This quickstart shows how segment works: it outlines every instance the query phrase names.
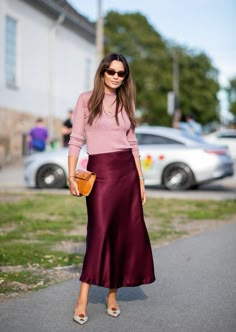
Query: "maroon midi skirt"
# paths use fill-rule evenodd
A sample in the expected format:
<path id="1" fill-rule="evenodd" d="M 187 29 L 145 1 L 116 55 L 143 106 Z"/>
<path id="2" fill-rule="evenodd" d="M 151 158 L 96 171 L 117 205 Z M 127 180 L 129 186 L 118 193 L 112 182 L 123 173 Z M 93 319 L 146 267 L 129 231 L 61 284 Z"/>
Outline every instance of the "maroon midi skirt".
<path id="1" fill-rule="evenodd" d="M 122 151 L 92 155 L 90 154 L 87 169 L 96 173 L 97 177 L 91 193 L 86 199 L 88 218 L 87 230 L 86 251 L 80 281 L 109 288 L 115 288 L 141 285 L 151 283 L 155 280 L 153 260 L 149 237 L 147 231 L 144 221 L 140 190 L 140 184 L 134 158 L 131 149 Z"/>

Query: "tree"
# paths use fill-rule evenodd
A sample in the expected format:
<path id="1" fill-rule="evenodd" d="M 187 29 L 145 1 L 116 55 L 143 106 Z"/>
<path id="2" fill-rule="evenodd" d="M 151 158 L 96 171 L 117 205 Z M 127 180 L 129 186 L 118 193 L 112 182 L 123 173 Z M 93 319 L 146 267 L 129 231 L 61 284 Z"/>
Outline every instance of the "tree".
<path id="1" fill-rule="evenodd" d="M 141 110 L 142 116 L 142 121 L 151 124 L 167 124 L 170 122 L 169 117 L 166 111 L 167 106 L 167 94 L 171 89 L 172 82 L 171 65 L 171 54 L 165 42 L 161 37 L 147 21 L 145 17 L 139 13 L 122 15 L 115 12 L 109 12 L 105 19 L 105 48 L 106 52 L 115 52 L 124 54 L 127 58 L 129 62 L 136 86 L 137 92 L 137 108 Z"/>
<path id="2" fill-rule="evenodd" d="M 167 113 L 167 93 L 172 90 L 172 50 L 173 46 L 163 38 L 152 26 L 143 15 L 139 13 L 127 14 L 122 14 L 112 11 L 107 14 L 104 27 L 105 35 L 105 49 L 106 53 L 115 52 L 124 54 L 129 62 L 136 86 L 137 92 L 136 107 L 142 112 L 141 121 L 153 125 L 171 125 L 171 118 Z M 217 71 L 213 68 L 209 59 L 204 53 L 196 54 L 178 46 L 178 53 L 180 73 L 180 106 L 183 113 L 192 112 L 196 113 L 197 119 L 200 123 L 205 123 L 218 117 L 217 111 L 218 101 L 216 96 L 219 89 L 219 85 L 217 81 Z"/>
<path id="3" fill-rule="evenodd" d="M 218 71 L 212 65 L 206 54 L 187 50 L 186 48 L 179 48 L 178 49 L 179 56 L 180 88 L 180 108 L 185 115 L 191 113 L 195 114 L 196 120 L 204 124 L 219 119 L 219 102 L 217 96 L 220 86 L 218 82 Z"/>
<path id="4" fill-rule="evenodd" d="M 230 113 L 232 113 L 236 118 L 236 77 L 235 77 L 229 80 L 229 87 L 227 88 L 226 89 L 228 95 L 229 109 Z"/>

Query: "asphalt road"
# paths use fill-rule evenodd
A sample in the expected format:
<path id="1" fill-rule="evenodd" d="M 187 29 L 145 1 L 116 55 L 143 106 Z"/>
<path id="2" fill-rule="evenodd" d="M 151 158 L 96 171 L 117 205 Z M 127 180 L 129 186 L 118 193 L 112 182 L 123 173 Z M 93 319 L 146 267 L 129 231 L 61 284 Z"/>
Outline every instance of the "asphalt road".
<path id="1" fill-rule="evenodd" d="M 177 198 L 202 199 L 236 199 L 236 168 L 234 176 L 212 182 L 204 185 L 195 190 L 191 190 L 180 192 L 171 192 L 162 188 L 158 187 L 154 188 L 147 188 L 147 195 L 150 197 Z M 25 191 L 27 190 L 24 185 L 23 176 L 23 166 L 21 162 L 18 162 L 16 165 L 6 166 L 0 170 L 0 191 L 4 192 L 7 191 Z M 51 192 L 63 193 L 68 192 L 68 190 L 45 190 Z M 29 190 L 38 191 L 35 189 L 31 189 Z"/>
<path id="2" fill-rule="evenodd" d="M 227 224 L 216 229 L 193 237 L 179 240 L 166 246 L 154 250 L 155 269 L 157 280 L 153 284 L 131 288 L 121 288 L 117 294 L 121 309 L 121 315 L 117 318 L 111 318 L 105 312 L 105 289 L 93 286 L 90 293 L 88 310 L 89 322 L 82 327 L 72 321 L 73 308 L 76 300 L 79 284 L 78 280 L 72 280 L 14 299 L 9 300 L 0 304 L 0 332 L 71 332 L 75 331 L 106 332 L 236 332 L 236 224 Z"/>

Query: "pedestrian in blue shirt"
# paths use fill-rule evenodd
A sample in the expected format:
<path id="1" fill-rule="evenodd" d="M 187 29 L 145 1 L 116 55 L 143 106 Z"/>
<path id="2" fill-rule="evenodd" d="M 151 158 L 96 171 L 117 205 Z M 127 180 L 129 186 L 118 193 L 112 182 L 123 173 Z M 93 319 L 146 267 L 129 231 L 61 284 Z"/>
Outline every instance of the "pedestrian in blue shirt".
<path id="1" fill-rule="evenodd" d="M 189 113 L 186 117 L 186 121 L 182 121 L 181 118 L 181 114 L 179 110 L 177 110 L 174 116 L 173 125 L 173 127 L 184 131 L 188 133 L 190 135 L 199 136 L 197 137 L 202 136 L 202 128 L 201 124 L 196 121 L 194 115 L 195 114 Z"/>

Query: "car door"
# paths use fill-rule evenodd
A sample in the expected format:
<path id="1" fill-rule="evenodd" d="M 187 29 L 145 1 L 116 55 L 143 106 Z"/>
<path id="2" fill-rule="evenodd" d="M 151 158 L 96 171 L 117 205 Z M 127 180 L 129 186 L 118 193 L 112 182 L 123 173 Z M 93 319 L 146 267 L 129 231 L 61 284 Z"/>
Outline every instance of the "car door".
<path id="1" fill-rule="evenodd" d="M 161 135 L 149 133 L 141 132 L 136 133 L 138 141 L 140 153 L 140 157 L 141 163 L 146 185 L 160 185 L 162 180 L 162 174 L 163 170 L 167 164 L 177 159 L 177 152 L 179 147 L 183 147 L 182 143 L 167 137 Z"/>

